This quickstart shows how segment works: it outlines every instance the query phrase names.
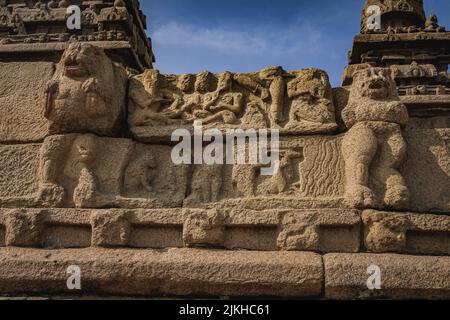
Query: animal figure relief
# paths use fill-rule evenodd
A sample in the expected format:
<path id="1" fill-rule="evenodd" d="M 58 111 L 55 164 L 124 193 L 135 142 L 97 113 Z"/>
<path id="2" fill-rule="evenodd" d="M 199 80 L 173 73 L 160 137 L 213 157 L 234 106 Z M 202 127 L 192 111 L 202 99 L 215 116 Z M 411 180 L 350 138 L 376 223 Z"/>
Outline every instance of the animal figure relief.
<path id="1" fill-rule="evenodd" d="M 264 191 L 269 194 L 276 195 L 284 193 L 293 191 L 293 188 L 297 187 L 296 182 L 298 183 L 299 179 L 299 163 L 304 160 L 303 154 L 303 150 L 297 150 L 282 150 L 280 157 L 279 168 L 277 172 L 271 177 L 267 181 L 263 182 L 259 189 Z"/>
<path id="2" fill-rule="evenodd" d="M 378 212 L 371 215 L 367 214 L 363 216 L 363 220 L 366 227 L 365 230 L 365 244 L 368 250 L 375 252 L 402 252 L 406 247 L 407 237 L 406 237 L 409 226 L 412 224 L 406 216 L 385 214 Z"/>
<path id="3" fill-rule="evenodd" d="M 403 209 L 409 205 L 409 191 L 402 176 L 398 170 L 406 154 L 406 143 L 403 138 L 401 129 L 408 121 L 408 113 L 405 105 L 400 102 L 395 85 L 387 69 L 379 68 L 369 68 L 358 71 L 354 77 L 354 81 L 350 94 L 349 102 L 342 114 L 343 119 L 349 130 L 343 140 L 343 153 L 346 169 L 346 200 L 349 205 L 358 208 L 369 208 L 386 207 L 394 209 Z M 376 186 L 383 195 L 378 197 L 374 189 Z"/>
<path id="4" fill-rule="evenodd" d="M 301 216 L 291 212 L 286 212 L 282 218 L 279 229 L 279 234 L 277 240 L 277 245 L 280 250 L 292 251 L 303 250 L 309 250 L 314 251 L 319 249 L 319 227 L 315 221 L 314 216 L 308 214 Z"/>
<path id="5" fill-rule="evenodd" d="M 252 165 L 248 164 L 242 165 L 237 165 L 233 166 L 232 175 L 232 180 L 234 188 L 238 193 L 245 197 L 253 197 L 259 195 L 279 195 L 294 192 L 298 186 L 299 178 L 300 163 L 304 160 L 303 153 L 303 149 L 295 149 L 291 150 L 281 150 L 278 170 L 271 176 L 261 176 L 261 169 L 265 166 L 261 165 Z"/>
<path id="6" fill-rule="evenodd" d="M 67 192 L 58 179 L 62 175 L 76 179 L 72 200 L 76 207 L 83 208 L 97 207 L 103 202 L 103 195 L 100 194 L 94 169 L 96 143 L 94 135 L 87 135 L 78 135 L 54 136 L 46 139 L 41 149 L 41 159 L 40 187 L 36 201 L 44 206 L 61 206 L 66 202 Z"/>
<path id="7" fill-rule="evenodd" d="M 116 135 L 120 130 L 120 123 L 123 119 L 125 112 L 125 91 L 127 79 L 125 70 L 112 62 L 100 48 L 87 44 L 74 43 L 67 48 L 63 55 L 52 80 L 47 84 L 44 115 L 49 121 L 50 132 L 53 134 L 77 132 L 89 132 L 101 135 Z"/>

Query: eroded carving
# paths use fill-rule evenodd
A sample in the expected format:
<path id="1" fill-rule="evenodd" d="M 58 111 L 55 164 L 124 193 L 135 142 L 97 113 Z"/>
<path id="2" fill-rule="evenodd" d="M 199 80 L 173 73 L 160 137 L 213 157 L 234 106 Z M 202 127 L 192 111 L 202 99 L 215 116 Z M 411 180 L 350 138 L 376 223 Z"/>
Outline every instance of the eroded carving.
<path id="1" fill-rule="evenodd" d="M 301 213 L 297 214 L 294 212 L 289 212 L 284 214 L 281 221 L 279 233 L 277 241 L 278 248 L 282 250 L 295 251 L 305 250 L 316 251 L 319 249 L 319 227 L 316 222 L 313 214 L 309 214 Z"/>
<path id="2" fill-rule="evenodd" d="M 279 67 L 271 67 L 257 73 L 237 74 L 226 72 L 216 75 L 206 71 L 197 75 L 189 74 L 177 76 L 160 74 L 157 70 L 149 70 L 131 80 L 129 97 L 130 109 L 129 125 L 136 138 L 145 141 L 152 141 L 155 137 L 170 136 L 171 130 L 178 127 L 191 127 L 194 120 L 201 120 L 206 127 L 216 127 L 223 130 L 227 128 L 251 128 L 255 129 L 268 128 L 280 129 L 282 133 L 321 133 L 332 132 L 337 128 L 328 75 L 321 70 L 310 69 L 288 72 Z"/>
<path id="3" fill-rule="evenodd" d="M 278 170 L 268 175 L 263 175 L 263 169 L 269 169 L 270 164 L 243 164 L 238 163 L 219 165 L 194 165 L 190 176 L 188 194 L 183 206 L 192 208 L 201 207 L 223 206 L 227 207 L 242 206 L 250 209 L 265 208 L 277 208 L 284 204 L 298 208 L 302 207 L 301 203 L 314 203 L 321 207 L 335 206 L 341 203 L 344 195 L 345 181 L 345 171 L 344 158 L 341 152 L 342 136 L 330 137 L 316 137 L 287 137 L 281 139 L 277 164 Z M 245 153 L 249 153 L 248 144 Z"/>
<path id="4" fill-rule="evenodd" d="M 95 208 L 114 205 L 116 197 L 120 190 L 120 184 L 124 163 L 131 151 L 132 142 L 125 140 L 116 140 L 105 138 L 100 138 L 90 134 L 82 135 L 71 134 L 52 136 L 46 139 L 41 148 L 40 165 L 40 187 L 36 201 L 43 206 L 56 207 L 73 205 L 80 208 Z M 109 149 L 117 148 L 114 155 L 104 153 Z M 109 163 L 108 167 L 104 163 Z"/>
<path id="5" fill-rule="evenodd" d="M 373 213 L 363 215 L 363 221 L 365 225 L 365 244 L 367 249 L 372 252 L 403 252 L 406 247 L 406 233 L 411 224 L 407 216 L 403 216 L 396 214 L 391 215 L 379 212 L 371 212 Z"/>
<path id="6" fill-rule="evenodd" d="M 134 149 L 129 155 L 129 160 L 124 164 L 123 173 L 123 184 L 118 201 L 119 206 L 124 207 L 128 206 L 139 207 L 180 207 L 186 196 L 188 173 L 188 166 L 184 165 L 174 165 L 171 158 L 171 146 L 135 144 Z"/>
<path id="7" fill-rule="evenodd" d="M 118 211 L 98 211 L 93 213 L 91 217 L 92 235 L 92 246 L 109 247 L 115 247 L 126 246 L 130 240 L 131 230 L 131 225 L 127 216 L 126 213 Z"/>
<path id="8" fill-rule="evenodd" d="M 124 69 L 114 64 L 106 55 L 102 49 L 86 44 L 75 43 L 70 45 L 63 55 L 53 79 L 49 82 L 46 92 L 46 99 L 44 115 L 49 121 L 50 132 L 54 134 L 76 132 L 89 132 L 101 135 L 116 135 L 121 129 L 121 122 L 124 118 L 125 110 L 125 102 L 126 74 Z"/>
<path id="9" fill-rule="evenodd" d="M 5 243 L 8 246 L 31 247 L 38 247 L 41 243 L 41 235 L 44 224 L 43 213 L 39 211 L 28 212 L 25 210 L 16 209 L 18 210 L 12 210 L 7 213 L 4 218 L 6 230 Z"/>
<path id="10" fill-rule="evenodd" d="M 223 244 L 225 234 L 224 221 L 224 216 L 220 211 L 213 209 L 209 210 L 187 210 L 185 213 L 185 220 L 183 228 L 183 240 L 186 246 L 219 246 Z"/>
<path id="11" fill-rule="evenodd" d="M 175 166 L 170 160 L 171 148 L 167 146 L 141 145 L 127 139 L 104 138 L 89 134 L 68 134 L 48 137 L 42 145 L 40 155 L 39 180 L 39 190 L 36 197 L 36 203 L 45 207 L 63 207 L 92 208 L 115 207 L 179 207 L 185 197 L 187 180 L 187 167 L 183 165 Z"/>
<path id="12" fill-rule="evenodd" d="M 349 130 L 344 138 L 343 150 L 346 166 L 346 199 L 349 205 L 359 208 L 373 208 L 379 206 L 386 206 L 390 208 L 401 209 L 407 207 L 409 203 L 409 191 L 398 169 L 404 158 L 406 150 L 406 144 L 402 136 L 401 126 L 406 124 L 408 120 L 408 115 L 405 105 L 401 103 L 398 97 L 395 85 L 386 69 L 378 68 L 370 68 L 356 72 L 354 76 L 354 82 L 352 87 L 348 104 L 341 115 Z"/>

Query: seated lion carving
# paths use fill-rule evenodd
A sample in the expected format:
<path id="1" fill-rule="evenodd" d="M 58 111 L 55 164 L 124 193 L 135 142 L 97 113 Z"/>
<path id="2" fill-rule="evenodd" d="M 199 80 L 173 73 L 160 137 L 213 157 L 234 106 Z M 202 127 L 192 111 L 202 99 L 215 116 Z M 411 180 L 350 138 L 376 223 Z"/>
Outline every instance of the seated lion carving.
<path id="1" fill-rule="evenodd" d="M 101 135 L 115 135 L 120 129 L 120 123 L 123 119 L 125 112 L 125 101 L 127 77 L 125 70 L 111 61 L 102 49 L 88 44 L 73 43 L 65 51 L 55 73 L 46 90 L 46 99 L 44 115 L 49 121 L 50 132 L 53 134 L 75 132 L 89 132 Z"/>
<path id="2" fill-rule="evenodd" d="M 407 207 L 409 203 L 409 191 L 402 176 L 398 170 L 406 154 L 406 143 L 402 136 L 401 126 L 405 125 L 408 121 L 408 113 L 406 107 L 399 99 L 395 84 L 390 75 L 388 69 L 378 68 L 369 68 L 358 71 L 354 76 L 354 81 L 351 90 L 348 104 L 342 113 L 342 117 L 349 130 L 344 139 L 343 150 L 346 166 L 346 201 L 350 206 L 360 208 L 383 208 L 402 209 Z"/>

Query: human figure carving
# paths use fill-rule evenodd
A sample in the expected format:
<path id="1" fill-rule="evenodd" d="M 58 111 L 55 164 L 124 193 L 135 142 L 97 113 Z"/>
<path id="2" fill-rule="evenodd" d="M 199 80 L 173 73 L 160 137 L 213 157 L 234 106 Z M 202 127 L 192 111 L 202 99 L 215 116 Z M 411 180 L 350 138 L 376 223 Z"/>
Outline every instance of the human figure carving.
<path id="1" fill-rule="evenodd" d="M 36 199 L 36 202 L 45 207 L 57 207 L 65 205 L 68 195 L 72 195 L 72 199 L 75 206 L 81 208 L 92 208 L 101 206 L 110 203 L 110 199 L 101 193 L 97 184 L 97 180 L 95 172 L 96 150 L 97 148 L 95 135 L 90 134 L 78 135 L 73 134 L 69 135 L 58 135 L 47 138 L 44 142 L 41 148 L 40 171 L 40 184 Z M 75 186 L 73 190 L 73 194 L 68 193 L 62 185 L 68 186 L 61 179 L 61 176 L 73 180 Z"/>
<path id="2" fill-rule="evenodd" d="M 395 85 L 387 69 L 379 68 L 368 68 L 357 72 L 354 77 L 354 81 L 351 91 L 348 106 L 343 110 L 342 117 L 349 130 L 344 138 L 343 147 L 346 169 L 346 200 L 349 205 L 359 208 L 373 208 L 386 206 L 395 209 L 402 209 L 408 206 L 409 200 L 409 191 L 402 176 L 397 170 L 405 157 L 406 149 L 406 144 L 402 136 L 401 127 L 408 122 L 408 114 L 405 105 L 400 102 Z M 374 191 L 375 187 L 382 190 L 383 199 L 379 199 Z"/>
<path id="3" fill-rule="evenodd" d="M 40 182 L 40 186 L 35 200 L 43 206 L 59 206 L 64 203 L 66 195 L 66 190 L 58 183 L 59 169 L 58 164 L 64 163 L 68 152 L 68 145 L 69 147 L 74 139 L 70 136 L 51 136 L 45 140 L 41 148 L 40 157 L 40 173 L 39 178 Z"/>
<path id="4" fill-rule="evenodd" d="M 267 126 L 269 122 L 269 120 L 267 116 L 259 103 L 255 101 L 251 101 L 247 104 L 245 112 L 241 120 L 242 125 L 247 125 L 255 129 L 262 129 L 267 128 Z"/>
<path id="5" fill-rule="evenodd" d="M 91 207 L 95 207 L 99 191 L 97 186 L 95 174 L 92 167 L 95 160 L 95 141 L 93 136 L 89 135 L 80 135 L 75 140 L 73 146 L 74 152 L 76 155 L 75 164 L 79 165 L 79 173 L 78 184 L 74 190 L 73 199 L 76 207 L 82 208 Z"/>
<path id="6" fill-rule="evenodd" d="M 280 67 L 270 67 L 259 71 L 257 79 L 244 74 L 238 75 L 234 77 L 238 84 L 251 91 L 254 95 L 259 96 L 261 100 L 267 105 L 267 112 L 270 122 L 271 128 L 281 128 L 280 124 L 283 120 L 283 111 L 286 99 L 286 82 L 285 78 L 287 77 L 286 72 Z"/>
<path id="7" fill-rule="evenodd" d="M 150 193 L 155 192 L 153 185 L 154 181 L 156 177 L 156 170 L 158 166 L 154 156 L 150 153 L 145 153 L 130 164 L 126 171 L 125 186 L 139 189 L 143 189 Z"/>
<path id="8" fill-rule="evenodd" d="M 212 76 L 211 72 L 206 71 L 196 75 L 194 86 L 194 92 L 190 94 L 191 80 L 191 75 L 182 75 L 178 81 L 177 86 L 181 91 L 181 96 L 174 98 L 174 102 L 171 107 L 164 111 L 162 113 L 172 119 L 183 119 L 192 122 L 203 112 L 203 103 L 208 97 L 208 93 L 210 89 L 210 79 Z"/>
<path id="9" fill-rule="evenodd" d="M 238 120 L 237 116 L 243 111 L 243 106 L 244 98 L 242 93 L 232 91 L 233 87 L 233 81 L 231 73 L 225 72 L 219 76 L 217 91 L 213 93 L 211 98 L 203 105 L 203 110 L 207 112 L 204 115 L 203 123 L 206 124 L 217 122 L 222 122 L 228 124 L 235 124 Z"/>
<path id="10" fill-rule="evenodd" d="M 166 97 L 166 93 L 161 88 L 161 76 L 158 70 L 150 69 L 141 74 L 131 79 L 129 87 L 129 115 L 128 122 L 131 127 L 137 126 L 164 125 L 168 124 L 168 119 L 160 113 L 163 103 L 169 102 L 170 98 Z"/>
<path id="11" fill-rule="evenodd" d="M 216 202 L 219 200 L 223 185 L 223 166 L 218 164 L 213 165 L 209 165 L 197 166 L 194 171 L 191 188 L 191 194 L 188 200 L 193 200 L 194 202 L 203 203 Z"/>
<path id="12" fill-rule="evenodd" d="M 307 69 L 293 80 L 288 83 L 288 96 L 291 100 L 291 107 L 289 115 L 289 120 L 286 126 L 287 129 L 297 129 L 309 124 L 335 124 L 334 106 L 332 101 L 331 92 L 331 88 L 329 84 L 328 76 L 323 72 L 319 70 Z"/>

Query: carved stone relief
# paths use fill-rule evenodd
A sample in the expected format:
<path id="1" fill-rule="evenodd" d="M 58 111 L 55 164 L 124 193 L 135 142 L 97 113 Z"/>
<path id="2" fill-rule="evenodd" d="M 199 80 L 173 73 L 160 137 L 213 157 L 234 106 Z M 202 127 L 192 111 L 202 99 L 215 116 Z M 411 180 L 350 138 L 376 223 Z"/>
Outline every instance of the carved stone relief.
<path id="1" fill-rule="evenodd" d="M 307 69 L 288 73 L 279 67 L 271 67 L 257 73 L 235 74 L 227 72 L 215 75 L 206 71 L 197 75 L 189 74 L 177 76 L 160 74 L 157 70 L 149 70 L 131 80 L 129 99 L 130 109 L 129 126 L 135 138 L 144 141 L 152 141 L 159 138 L 167 138 L 175 128 L 190 128 L 194 120 L 201 120 L 205 127 L 212 127 L 224 130 L 228 128 L 244 128 L 260 129 L 267 128 L 280 129 L 282 134 L 319 133 L 331 133 L 337 128 L 330 84 L 326 73 L 316 69 Z"/>
<path id="2" fill-rule="evenodd" d="M 125 103 L 127 76 L 124 69 L 114 64 L 106 55 L 103 50 L 90 45 L 74 43 L 64 53 L 53 79 L 47 84 L 44 115 L 49 120 L 50 132 L 54 134 L 77 132 L 89 132 L 101 135 L 117 135 L 121 130 L 121 123 L 125 116 Z"/>
<path id="3" fill-rule="evenodd" d="M 359 208 L 367 208 L 386 207 L 394 209 L 400 209 L 407 208 L 409 204 L 410 194 L 402 175 L 397 171 L 402 163 L 406 154 L 406 145 L 400 128 L 408 122 L 408 114 L 405 105 L 401 103 L 398 97 L 395 85 L 387 70 L 382 68 L 369 68 L 357 72 L 354 76 L 354 80 L 350 94 L 348 105 L 343 111 L 342 117 L 349 130 L 345 135 L 342 148 L 346 165 L 346 200 L 349 205 Z"/>
<path id="4" fill-rule="evenodd" d="M 166 146 L 152 146 L 136 144 L 131 140 L 125 139 L 102 138 L 89 134 L 70 134 L 52 136 L 46 139 L 41 148 L 40 173 L 40 187 L 36 200 L 42 206 L 90 208 L 117 207 L 180 207 L 185 195 L 187 172 L 186 166 L 176 166 L 171 163 L 170 158 L 171 148 Z"/>

